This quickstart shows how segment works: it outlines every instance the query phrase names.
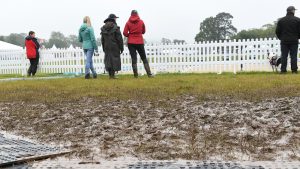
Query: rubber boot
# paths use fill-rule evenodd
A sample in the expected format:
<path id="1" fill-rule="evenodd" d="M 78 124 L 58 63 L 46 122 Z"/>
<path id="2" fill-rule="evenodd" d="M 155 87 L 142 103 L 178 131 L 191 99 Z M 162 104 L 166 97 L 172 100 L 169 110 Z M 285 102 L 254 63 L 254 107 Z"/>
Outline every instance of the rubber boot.
<path id="1" fill-rule="evenodd" d="M 147 74 L 149 78 L 153 78 L 154 77 L 151 72 L 150 68 L 149 63 L 144 63 L 144 66 Z"/>
<path id="2" fill-rule="evenodd" d="M 27 77 L 29 77 L 33 74 L 31 72 L 31 68 L 29 68 L 27 72 Z"/>
<path id="3" fill-rule="evenodd" d="M 93 74 L 93 78 L 96 79 L 97 79 L 97 74 Z"/>
<path id="4" fill-rule="evenodd" d="M 138 78 L 138 73 L 137 64 L 132 64 L 132 67 L 135 79 L 136 78 Z"/>
<path id="5" fill-rule="evenodd" d="M 90 79 L 90 74 L 86 74 L 85 77 L 85 79 Z"/>
<path id="6" fill-rule="evenodd" d="M 108 78 L 113 79 L 117 79 L 115 76 L 115 71 L 110 71 L 109 75 L 111 76 Z"/>

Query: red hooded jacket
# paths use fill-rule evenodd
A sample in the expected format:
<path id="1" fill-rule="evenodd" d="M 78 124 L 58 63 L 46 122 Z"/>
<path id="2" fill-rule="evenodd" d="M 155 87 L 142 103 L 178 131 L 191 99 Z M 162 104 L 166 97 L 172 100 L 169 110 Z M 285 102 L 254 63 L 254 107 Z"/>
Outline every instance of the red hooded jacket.
<path id="1" fill-rule="evenodd" d="M 39 54 L 38 53 L 39 45 L 36 38 L 34 38 L 30 36 L 28 36 L 27 38 L 26 36 L 25 42 L 26 50 L 27 58 L 29 59 L 33 59 L 37 58 Z"/>
<path id="2" fill-rule="evenodd" d="M 126 24 L 124 29 L 123 34 L 126 37 L 128 37 L 128 44 L 144 44 L 143 34 L 145 34 L 146 30 L 144 22 L 140 18 L 137 14 L 135 14 L 131 16 Z"/>

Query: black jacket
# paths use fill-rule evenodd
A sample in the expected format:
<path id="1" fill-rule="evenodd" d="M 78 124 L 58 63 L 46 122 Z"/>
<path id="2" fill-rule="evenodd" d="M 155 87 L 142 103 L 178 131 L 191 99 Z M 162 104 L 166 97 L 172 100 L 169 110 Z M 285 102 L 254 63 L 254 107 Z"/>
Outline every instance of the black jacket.
<path id="1" fill-rule="evenodd" d="M 120 71 L 121 69 L 121 60 L 120 56 L 124 49 L 122 35 L 120 31 L 120 27 L 117 26 L 116 23 L 109 21 L 101 28 L 101 39 L 103 51 L 105 52 L 105 56 L 104 61 L 106 70 L 109 71 L 109 70 Z"/>
<path id="2" fill-rule="evenodd" d="M 286 14 L 288 15 L 284 17 L 279 20 L 277 25 L 276 32 L 277 37 L 281 40 L 281 44 L 298 44 L 298 40 L 300 37 L 300 19 L 296 17 L 292 14 Z"/>

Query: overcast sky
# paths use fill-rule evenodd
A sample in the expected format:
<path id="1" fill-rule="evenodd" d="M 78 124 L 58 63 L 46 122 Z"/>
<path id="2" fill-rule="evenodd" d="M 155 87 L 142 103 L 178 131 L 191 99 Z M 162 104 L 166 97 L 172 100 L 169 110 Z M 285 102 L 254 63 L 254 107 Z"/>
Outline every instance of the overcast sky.
<path id="1" fill-rule="evenodd" d="M 260 27 L 265 24 L 270 23 L 285 15 L 287 6 L 293 5 L 300 9 L 300 0 L 105 0 L 13 0 L 3 0 L 1 3 L 0 18 L 1 24 L 0 31 L 0 35 L 7 35 L 11 33 L 16 33 L 27 32 L 34 29 L 38 37 L 48 39 L 52 31 L 60 31 L 67 35 L 76 34 L 82 22 L 83 17 L 87 15 L 91 17 L 93 26 L 97 37 L 100 36 L 100 28 L 103 24 L 103 20 L 111 13 L 115 13 L 119 17 L 118 24 L 123 29 L 132 9 L 137 9 L 145 23 L 147 28 L 147 32 L 145 38 L 149 41 L 158 41 L 163 37 L 173 39 L 183 39 L 189 42 L 193 42 L 195 35 L 199 32 L 200 22 L 209 16 L 214 16 L 220 12 L 230 12 L 234 17 L 233 24 L 239 30 Z M 300 16 L 300 10 L 295 14 Z"/>

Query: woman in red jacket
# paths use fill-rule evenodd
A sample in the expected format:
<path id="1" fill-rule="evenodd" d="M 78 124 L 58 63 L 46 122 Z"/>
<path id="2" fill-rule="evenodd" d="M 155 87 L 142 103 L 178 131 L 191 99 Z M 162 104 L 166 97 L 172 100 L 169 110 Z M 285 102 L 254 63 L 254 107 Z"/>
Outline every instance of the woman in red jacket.
<path id="1" fill-rule="evenodd" d="M 36 32 L 30 31 L 28 36 L 26 37 L 25 42 L 27 58 L 30 60 L 30 66 L 28 70 L 28 76 L 35 76 L 35 75 L 37 71 L 37 67 L 39 62 L 39 49 L 40 45 L 35 37 L 35 33 Z"/>
<path id="2" fill-rule="evenodd" d="M 132 65 L 134 76 L 136 79 L 138 77 L 137 62 L 137 52 L 138 52 L 143 62 L 145 69 L 147 73 L 148 77 L 153 77 L 150 68 L 148 61 L 146 57 L 146 51 L 145 53 L 143 34 L 145 34 L 146 30 L 144 22 L 140 18 L 137 11 L 133 10 L 131 13 L 131 16 L 126 24 L 123 33 L 124 37 L 128 37 L 128 46 L 129 50 L 132 60 Z"/>

